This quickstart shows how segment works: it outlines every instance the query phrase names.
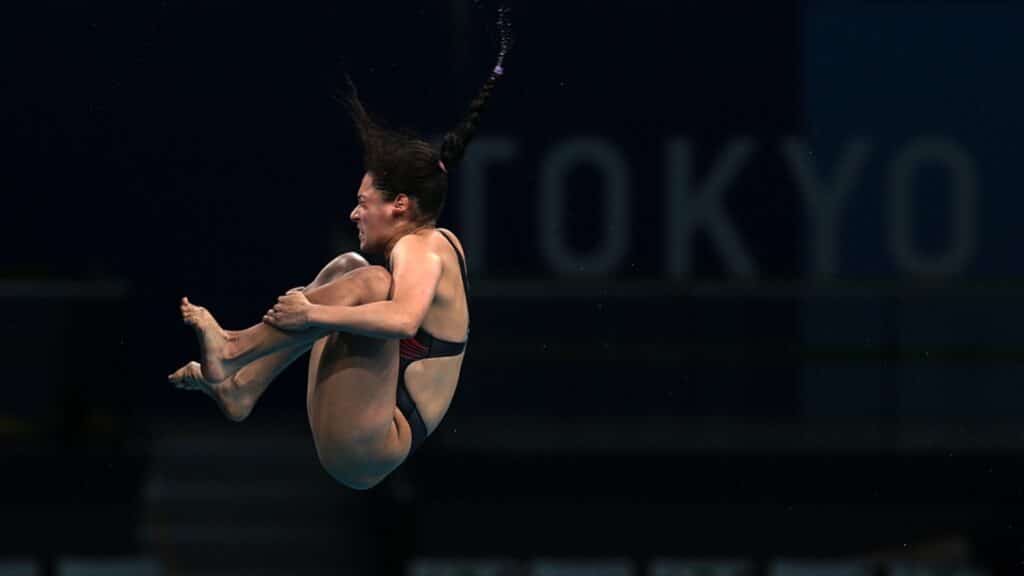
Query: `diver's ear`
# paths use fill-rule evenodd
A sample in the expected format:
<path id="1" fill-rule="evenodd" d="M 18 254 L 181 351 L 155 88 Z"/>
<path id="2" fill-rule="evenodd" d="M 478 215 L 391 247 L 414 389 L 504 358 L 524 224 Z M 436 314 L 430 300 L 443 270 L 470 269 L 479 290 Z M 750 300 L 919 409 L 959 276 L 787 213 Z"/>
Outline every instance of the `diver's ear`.
<path id="1" fill-rule="evenodd" d="M 410 208 L 410 200 L 409 196 L 404 193 L 400 193 L 396 195 L 393 204 L 393 206 L 396 212 L 407 212 Z"/>

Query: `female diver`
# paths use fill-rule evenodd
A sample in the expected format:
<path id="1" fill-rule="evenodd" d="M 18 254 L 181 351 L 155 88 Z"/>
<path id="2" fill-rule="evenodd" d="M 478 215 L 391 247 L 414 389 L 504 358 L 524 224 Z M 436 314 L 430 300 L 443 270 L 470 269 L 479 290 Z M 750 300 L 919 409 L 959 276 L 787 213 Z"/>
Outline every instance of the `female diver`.
<path id="1" fill-rule="evenodd" d="M 208 309 L 181 299 L 182 320 L 197 332 L 201 361 L 189 363 L 167 377 L 180 388 L 205 391 L 231 421 L 244 421 L 272 380 L 301 355 L 310 350 L 307 386 L 307 412 L 319 460 L 333 478 L 352 489 L 366 490 L 381 482 L 420 446 L 444 418 L 457 386 L 469 331 L 469 300 L 465 258 L 460 241 L 450 231 L 436 226 L 447 192 L 449 171 L 456 168 L 478 125 L 480 114 L 503 70 L 502 63 L 512 42 L 506 9 L 499 10 L 501 48 L 496 65 L 462 122 L 445 136 L 439 150 L 412 134 L 385 128 L 370 117 L 350 82 L 349 110 L 363 146 L 365 171 L 350 218 L 358 228 L 360 252 L 383 254 L 388 266 L 372 266 L 356 252 L 341 254 L 326 265 L 309 285 L 287 291 L 256 325 L 236 332 L 221 328 Z"/>

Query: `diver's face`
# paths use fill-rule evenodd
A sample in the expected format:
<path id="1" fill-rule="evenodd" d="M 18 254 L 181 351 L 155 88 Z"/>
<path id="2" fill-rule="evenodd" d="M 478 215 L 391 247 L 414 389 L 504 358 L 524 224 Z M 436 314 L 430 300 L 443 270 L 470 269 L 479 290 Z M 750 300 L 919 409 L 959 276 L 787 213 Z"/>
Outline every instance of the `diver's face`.
<path id="1" fill-rule="evenodd" d="M 391 209 L 393 203 L 384 201 L 380 191 L 375 188 L 373 180 L 370 174 L 366 173 L 363 177 L 360 187 L 357 193 L 357 203 L 350 215 L 350 219 L 356 224 L 359 232 L 359 242 L 360 250 L 366 252 L 380 251 L 385 244 L 391 229 Z"/>

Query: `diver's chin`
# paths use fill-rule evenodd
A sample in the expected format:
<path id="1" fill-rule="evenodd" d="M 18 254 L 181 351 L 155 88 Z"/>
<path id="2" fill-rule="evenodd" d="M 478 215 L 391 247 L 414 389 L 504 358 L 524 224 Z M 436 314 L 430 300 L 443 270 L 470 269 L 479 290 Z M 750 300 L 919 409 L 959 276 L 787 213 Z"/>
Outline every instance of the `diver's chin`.
<path id="1" fill-rule="evenodd" d="M 359 244 L 359 251 L 366 254 L 372 254 L 376 252 L 377 247 L 368 242 L 364 239 L 360 239 Z"/>

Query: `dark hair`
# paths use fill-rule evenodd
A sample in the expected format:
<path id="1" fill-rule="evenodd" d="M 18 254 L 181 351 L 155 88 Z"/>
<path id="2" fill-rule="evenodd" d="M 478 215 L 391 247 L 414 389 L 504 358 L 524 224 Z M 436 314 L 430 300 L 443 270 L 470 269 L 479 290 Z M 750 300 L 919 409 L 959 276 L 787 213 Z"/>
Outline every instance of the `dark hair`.
<path id="1" fill-rule="evenodd" d="M 501 66 L 512 41 L 507 9 L 501 8 L 499 12 L 499 28 L 501 32 L 501 47 L 498 63 L 471 104 L 465 117 L 455 128 L 445 134 L 439 150 L 409 130 L 388 128 L 374 120 L 368 113 L 359 99 L 354 83 L 348 77 L 349 93 L 347 104 L 363 148 L 365 169 L 371 176 L 386 201 L 391 201 L 401 192 L 415 199 L 419 223 L 434 222 L 439 217 L 443 208 L 448 187 L 448 174 L 456 169 L 476 131 L 482 111 L 503 71 Z M 441 168 L 439 161 L 443 162 L 447 173 Z"/>

